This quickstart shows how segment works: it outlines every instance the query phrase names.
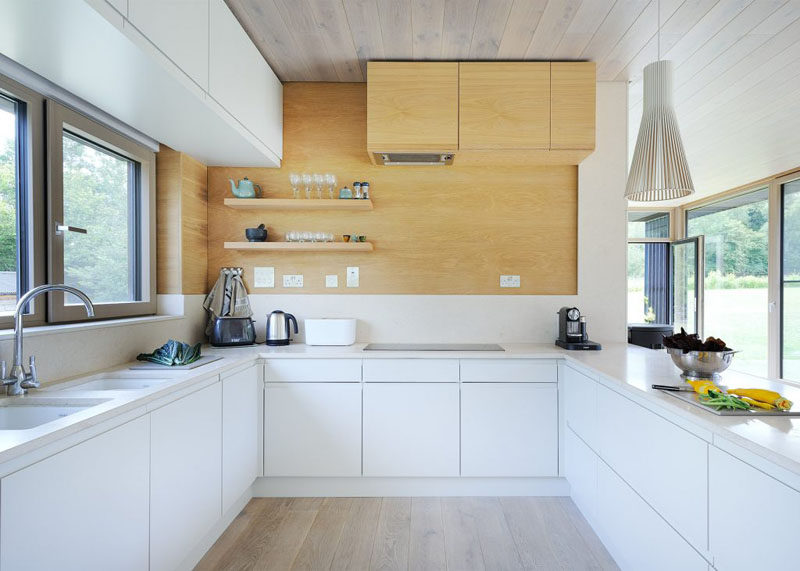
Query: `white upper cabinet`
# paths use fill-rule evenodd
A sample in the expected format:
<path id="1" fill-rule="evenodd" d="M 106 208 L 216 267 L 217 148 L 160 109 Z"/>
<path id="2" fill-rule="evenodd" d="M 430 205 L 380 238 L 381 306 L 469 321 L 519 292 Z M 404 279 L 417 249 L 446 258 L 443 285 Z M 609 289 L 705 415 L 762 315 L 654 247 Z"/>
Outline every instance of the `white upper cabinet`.
<path id="1" fill-rule="evenodd" d="M 126 16 L 128 12 L 128 4 L 129 0 L 107 0 L 110 5 L 111 5 L 119 12 L 124 16 Z M 132 2 L 135 0 L 130 0 Z"/>
<path id="2" fill-rule="evenodd" d="M 185 73 L 204 90 L 208 91 L 209 67 L 209 0 L 128 0 L 128 20 Z"/>
<path id="3" fill-rule="evenodd" d="M 282 157 L 282 85 L 223 0 L 211 0 L 210 21 L 210 35 L 209 92 L 212 98 L 239 121 L 242 125 L 273 151 L 278 157 Z"/>

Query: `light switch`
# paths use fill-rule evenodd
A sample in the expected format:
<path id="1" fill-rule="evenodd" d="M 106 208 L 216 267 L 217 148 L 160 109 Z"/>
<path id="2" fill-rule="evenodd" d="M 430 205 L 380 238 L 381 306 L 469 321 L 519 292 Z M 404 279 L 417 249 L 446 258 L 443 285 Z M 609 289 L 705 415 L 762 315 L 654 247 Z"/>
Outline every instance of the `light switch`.
<path id="1" fill-rule="evenodd" d="M 328 288 L 338 288 L 338 275 L 333 274 L 335 275 L 326 275 L 325 280 L 325 287 Z"/>
<path id="2" fill-rule="evenodd" d="M 274 267 L 254 267 L 254 287 L 259 288 L 275 288 Z"/>
<path id="3" fill-rule="evenodd" d="M 500 288 L 519 288 L 521 284 L 520 277 L 519 275 L 500 275 Z"/>
<path id="4" fill-rule="evenodd" d="M 303 281 L 303 275 L 283 275 L 283 288 L 302 288 L 304 284 Z"/>
<path id="5" fill-rule="evenodd" d="M 346 286 L 349 288 L 355 288 L 359 287 L 359 267 L 347 267 L 346 274 Z"/>

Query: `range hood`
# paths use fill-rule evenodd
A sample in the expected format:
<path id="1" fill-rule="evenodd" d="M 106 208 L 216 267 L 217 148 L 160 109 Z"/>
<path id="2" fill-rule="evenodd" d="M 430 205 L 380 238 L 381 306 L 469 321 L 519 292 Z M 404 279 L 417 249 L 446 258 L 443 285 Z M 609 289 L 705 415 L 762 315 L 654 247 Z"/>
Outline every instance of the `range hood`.
<path id="1" fill-rule="evenodd" d="M 397 152 L 375 152 L 373 154 L 375 163 L 384 166 L 438 166 L 451 165 L 453 161 L 453 153 Z"/>

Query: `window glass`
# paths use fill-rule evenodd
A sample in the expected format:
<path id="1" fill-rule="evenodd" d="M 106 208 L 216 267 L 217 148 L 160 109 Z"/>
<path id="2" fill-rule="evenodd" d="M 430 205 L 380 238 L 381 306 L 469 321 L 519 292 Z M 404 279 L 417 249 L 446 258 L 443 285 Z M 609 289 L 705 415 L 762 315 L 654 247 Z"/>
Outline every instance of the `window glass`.
<path id="1" fill-rule="evenodd" d="M 670 214 L 667 212 L 662 212 L 628 211 L 628 238 L 670 238 Z"/>
<path id="2" fill-rule="evenodd" d="M 783 251 L 782 290 L 783 324 L 782 337 L 783 341 L 782 352 L 782 377 L 800 382 L 800 179 L 783 185 Z"/>
<path id="3" fill-rule="evenodd" d="M 63 137 L 63 182 L 64 224 L 75 229 L 64 233 L 64 283 L 82 289 L 95 303 L 138 301 L 141 297 L 137 285 L 137 226 L 136 221 L 137 163 L 65 131 Z M 72 295 L 67 303 L 80 303 Z"/>
<path id="4" fill-rule="evenodd" d="M 670 323 L 668 300 L 669 281 L 667 272 L 668 266 L 669 243 L 628 243 L 628 308 L 627 313 L 628 323 Z"/>
<path id="5" fill-rule="evenodd" d="M 687 214 L 686 226 L 687 236 L 705 235 L 704 326 L 704 335 L 722 338 L 729 346 L 740 351 L 734 358 L 731 368 L 767 376 L 768 337 L 768 189 L 760 189 L 752 192 L 691 210 Z"/>
<path id="6" fill-rule="evenodd" d="M 17 296 L 17 178 L 17 105 L 15 101 L 0 95 L 0 314 L 11 314 L 16 304 Z"/>

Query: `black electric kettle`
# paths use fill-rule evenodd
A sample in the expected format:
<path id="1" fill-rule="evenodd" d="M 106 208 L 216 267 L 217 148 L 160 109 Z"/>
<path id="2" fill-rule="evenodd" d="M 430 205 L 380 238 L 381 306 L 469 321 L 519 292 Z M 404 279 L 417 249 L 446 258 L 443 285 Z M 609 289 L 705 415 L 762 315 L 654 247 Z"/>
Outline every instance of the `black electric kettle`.
<path id="1" fill-rule="evenodd" d="M 266 325 L 266 344 L 272 346 L 288 345 L 291 340 L 290 322 L 294 322 L 294 334 L 299 332 L 296 318 L 292 314 L 277 310 L 272 312 L 267 316 Z"/>

